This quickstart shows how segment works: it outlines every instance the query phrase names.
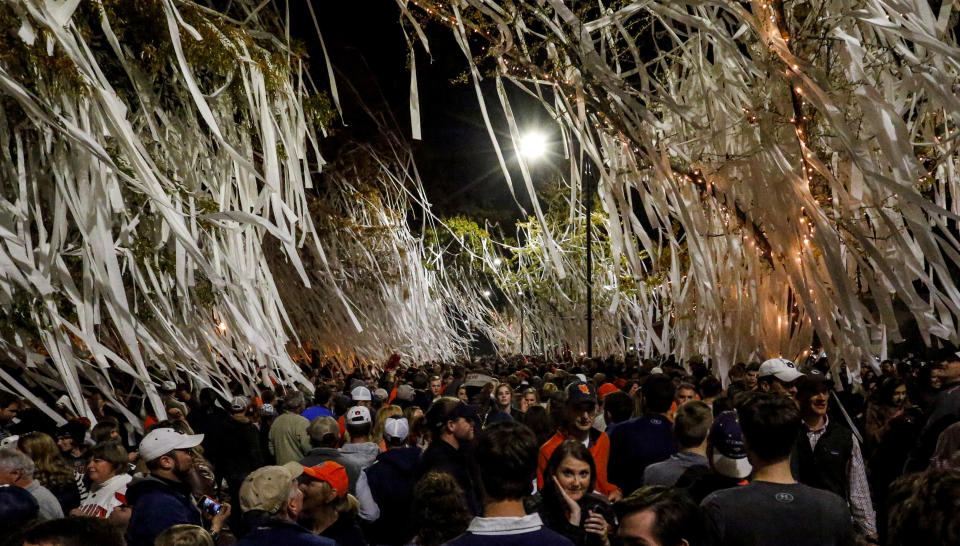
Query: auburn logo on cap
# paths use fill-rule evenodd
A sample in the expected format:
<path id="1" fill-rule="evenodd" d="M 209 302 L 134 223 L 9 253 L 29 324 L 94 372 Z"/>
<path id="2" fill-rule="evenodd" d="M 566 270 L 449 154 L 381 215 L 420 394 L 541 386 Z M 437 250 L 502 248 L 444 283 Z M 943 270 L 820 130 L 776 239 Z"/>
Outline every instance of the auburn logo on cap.
<path id="1" fill-rule="evenodd" d="M 578 387 L 580 391 L 584 394 L 585 394 L 589 395 L 590 393 L 588 386 L 585 384 L 580 384 Z"/>

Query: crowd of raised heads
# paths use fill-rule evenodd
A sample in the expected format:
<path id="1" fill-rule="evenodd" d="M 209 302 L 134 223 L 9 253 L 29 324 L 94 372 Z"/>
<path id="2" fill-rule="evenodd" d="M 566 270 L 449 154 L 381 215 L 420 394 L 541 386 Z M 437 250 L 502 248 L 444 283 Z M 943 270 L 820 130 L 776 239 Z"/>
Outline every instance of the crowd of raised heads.
<path id="1" fill-rule="evenodd" d="M 119 377 L 111 377 L 116 392 L 105 393 L 84 385 L 91 412 L 79 418 L 66 402 L 56 405 L 66 422 L 60 425 L 30 402 L 58 397 L 45 386 L 26 398 L 0 390 L 0 545 L 344 545 L 734 545 L 960 544 L 960 355 L 952 347 L 901 360 L 874 362 L 853 371 L 824 357 L 796 363 L 780 358 L 734 364 L 722 377 L 704 360 L 647 362 L 629 358 L 549 360 L 522 356 L 453 363 L 405 362 L 395 355 L 384 365 L 339 366 L 316 356 L 304 370 L 312 389 L 272 383 L 204 386 L 189 382 L 157 381 L 165 413 L 162 420 Z"/>

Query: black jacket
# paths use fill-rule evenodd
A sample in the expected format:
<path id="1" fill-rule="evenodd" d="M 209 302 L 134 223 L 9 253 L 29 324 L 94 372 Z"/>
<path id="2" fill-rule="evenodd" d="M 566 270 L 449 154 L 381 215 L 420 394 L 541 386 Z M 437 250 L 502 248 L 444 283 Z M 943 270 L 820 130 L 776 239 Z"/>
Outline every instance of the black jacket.
<path id="1" fill-rule="evenodd" d="M 524 506 L 528 514 L 535 512 L 539 514 L 545 526 L 569 539 L 575 546 L 590 546 L 602 544 L 602 537 L 594 533 L 587 533 L 582 524 L 590 511 L 600 514 L 612 528 L 616 520 L 612 507 L 606 498 L 596 493 L 585 494 L 578 502 L 581 510 L 581 524 L 576 526 L 569 523 L 566 506 L 556 502 L 547 502 L 543 495 L 552 493 L 548 491 L 542 491 L 524 500 Z"/>
<path id="2" fill-rule="evenodd" d="M 479 481 L 474 472 L 464 449 L 456 449 L 448 443 L 440 439 L 436 439 L 430 444 L 421 457 L 418 473 L 418 478 L 429 472 L 437 472 L 450 474 L 457 482 L 465 494 L 468 508 L 474 516 L 483 513 L 480 498 Z"/>
<path id="3" fill-rule="evenodd" d="M 813 487 L 830 491 L 844 499 L 848 499 L 849 487 L 849 477 L 848 466 L 852 457 L 853 439 L 851 430 L 837 421 L 831 420 L 816 444 L 815 449 L 811 449 L 805 426 L 798 439 L 795 451 L 795 476 L 799 482 Z"/>
<path id="4" fill-rule="evenodd" d="M 259 429 L 252 423 L 248 421 L 240 421 L 231 417 L 225 420 L 219 430 L 214 433 L 217 442 L 215 465 L 216 473 L 231 482 L 236 482 L 241 480 L 252 471 L 264 465 L 265 459 L 262 453 L 259 433 Z"/>
<path id="5" fill-rule="evenodd" d="M 418 530 L 415 521 L 413 506 L 414 497 L 413 492 L 417 479 L 417 466 L 421 455 L 418 447 L 391 449 L 378 455 L 376 463 L 364 470 L 373 498 L 380 510 L 380 517 L 368 526 L 368 535 L 370 543 L 375 544 L 404 545 L 410 542 Z"/>

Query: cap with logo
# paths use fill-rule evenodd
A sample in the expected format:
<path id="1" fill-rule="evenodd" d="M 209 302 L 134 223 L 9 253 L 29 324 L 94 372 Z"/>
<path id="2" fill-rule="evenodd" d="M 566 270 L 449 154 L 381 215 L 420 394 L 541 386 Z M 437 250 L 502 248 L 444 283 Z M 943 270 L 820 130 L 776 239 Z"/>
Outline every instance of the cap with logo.
<path id="1" fill-rule="evenodd" d="M 302 474 L 304 467 L 297 462 L 290 462 L 280 466 L 265 466 L 251 472 L 242 482 L 239 493 L 240 508 L 244 512 L 255 510 L 261 510 L 270 514 L 276 514 L 288 499 L 290 495 L 292 482 Z"/>
<path id="2" fill-rule="evenodd" d="M 341 465 L 333 461 L 327 461 L 322 464 L 310 467 L 303 467 L 303 474 L 327 483 L 334 489 L 338 497 L 342 498 L 346 496 L 348 492 L 349 483 L 346 469 Z"/>
<path id="3" fill-rule="evenodd" d="M 361 406 L 354 406 L 348 410 L 345 419 L 345 424 L 352 425 L 361 425 L 371 423 L 372 421 L 370 412 L 368 408 Z"/>
<path id="4" fill-rule="evenodd" d="M 150 462 L 172 451 L 182 449 L 189 449 L 197 446 L 203 441 L 204 435 L 200 434 L 188 435 L 171 428 L 159 428 L 151 431 L 141 442 L 138 450 L 141 457 L 145 462 Z"/>
<path id="5" fill-rule="evenodd" d="M 362 386 L 358 386 L 353 388 L 351 392 L 351 397 L 353 401 L 372 401 L 371 391 L 366 387 Z"/>
<path id="6" fill-rule="evenodd" d="M 763 362 L 759 368 L 758 377 L 761 378 L 772 376 L 781 381 L 787 383 L 791 383 L 804 375 L 796 368 L 794 363 L 781 357 L 776 357 Z"/>
<path id="7" fill-rule="evenodd" d="M 728 477 L 742 479 L 748 477 L 752 471 L 752 467 L 748 460 L 744 446 L 742 432 L 735 411 L 726 411 L 717 416 L 709 432 L 709 441 L 713 451 L 712 461 L 714 469 L 720 474 Z"/>
<path id="8" fill-rule="evenodd" d="M 266 416 L 276 416 L 276 410 L 272 404 L 265 404 L 267 403 L 261 405 L 259 409 L 261 415 Z"/>
<path id="9" fill-rule="evenodd" d="M 589 384 L 583 381 L 576 381 L 567 386 L 568 404 L 572 405 L 584 403 L 596 403 L 596 397 L 589 385 Z"/>

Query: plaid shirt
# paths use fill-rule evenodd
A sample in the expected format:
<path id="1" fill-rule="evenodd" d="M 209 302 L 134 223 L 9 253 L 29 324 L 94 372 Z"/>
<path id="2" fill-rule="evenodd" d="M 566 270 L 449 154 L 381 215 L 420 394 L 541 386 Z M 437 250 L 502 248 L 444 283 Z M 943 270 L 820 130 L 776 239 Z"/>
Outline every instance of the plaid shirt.
<path id="1" fill-rule="evenodd" d="M 862 454 L 860 445 L 855 435 L 853 434 L 851 456 L 847 464 L 847 475 L 849 476 L 848 501 L 853 521 L 867 537 L 877 537 L 876 516 L 873 507 Z M 817 443 L 825 431 L 829 423 L 829 418 L 825 416 L 823 426 L 814 430 L 806 427 L 806 434 L 810 443 L 811 449 L 815 449 Z"/>

